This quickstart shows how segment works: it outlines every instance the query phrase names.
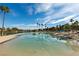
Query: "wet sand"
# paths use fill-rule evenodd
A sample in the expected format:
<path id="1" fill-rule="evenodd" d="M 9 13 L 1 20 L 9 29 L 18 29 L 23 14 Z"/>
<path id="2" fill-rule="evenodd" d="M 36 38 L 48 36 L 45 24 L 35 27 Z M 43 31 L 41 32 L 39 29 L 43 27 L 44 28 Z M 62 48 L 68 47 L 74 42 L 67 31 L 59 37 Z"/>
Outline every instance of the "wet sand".
<path id="1" fill-rule="evenodd" d="M 0 44 L 4 43 L 17 37 L 17 34 L 13 34 L 13 35 L 1 36 L 0 37 Z"/>

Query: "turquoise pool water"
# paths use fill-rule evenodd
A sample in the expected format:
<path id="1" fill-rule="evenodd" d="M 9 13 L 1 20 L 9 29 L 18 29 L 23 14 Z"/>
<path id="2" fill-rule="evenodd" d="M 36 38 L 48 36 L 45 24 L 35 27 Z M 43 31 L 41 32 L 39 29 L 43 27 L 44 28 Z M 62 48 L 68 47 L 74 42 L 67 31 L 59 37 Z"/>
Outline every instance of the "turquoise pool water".
<path id="1" fill-rule="evenodd" d="M 32 56 L 30 55 L 40 56 L 47 55 L 45 56 L 50 55 L 48 56 L 55 55 L 74 55 L 72 54 L 77 52 L 75 51 L 77 50 L 73 49 L 74 48 L 65 41 L 59 40 L 59 39 L 48 34 L 42 33 L 38 34 L 40 33 L 34 33 L 36 34 L 30 33 L 25 33 L 23 34 L 15 39 L 14 39 L 3 44 L 0 44 L 0 55 L 24 55 L 28 56 L 26 55 Z"/>

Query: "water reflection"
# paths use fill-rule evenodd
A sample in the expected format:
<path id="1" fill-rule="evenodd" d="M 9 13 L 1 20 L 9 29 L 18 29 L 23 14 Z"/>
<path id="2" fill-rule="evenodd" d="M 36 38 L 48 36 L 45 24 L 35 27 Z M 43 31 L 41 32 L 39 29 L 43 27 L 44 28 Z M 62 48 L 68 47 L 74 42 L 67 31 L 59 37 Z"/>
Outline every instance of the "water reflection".
<path id="1" fill-rule="evenodd" d="M 0 45 L 0 53 L 1 51 L 0 55 L 74 55 L 71 53 L 75 53 L 78 52 L 78 49 L 73 46 L 72 47 L 69 43 L 68 45 L 68 41 L 64 40 L 60 40 L 60 37 L 55 36 L 53 35 L 51 36 L 50 34 L 41 32 L 40 33 L 38 32 L 34 33 L 34 32 L 30 33 L 26 33 L 15 39 L 16 40 L 9 41 L 5 43 Z"/>

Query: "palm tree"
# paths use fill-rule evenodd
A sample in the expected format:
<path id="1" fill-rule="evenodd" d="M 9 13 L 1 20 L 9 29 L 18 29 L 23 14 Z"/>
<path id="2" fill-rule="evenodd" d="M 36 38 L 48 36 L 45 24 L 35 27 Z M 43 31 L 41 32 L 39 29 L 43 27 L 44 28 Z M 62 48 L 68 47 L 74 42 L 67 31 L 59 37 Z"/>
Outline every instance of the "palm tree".
<path id="1" fill-rule="evenodd" d="M 45 25 L 41 24 L 40 24 L 42 28 L 43 31 L 43 26 Z"/>
<path id="2" fill-rule="evenodd" d="M 2 25 L 1 36 L 5 35 L 4 34 L 4 28 L 5 30 L 4 26 L 5 18 L 5 14 L 9 12 L 10 11 L 8 7 L 6 6 L 0 6 L 0 10 L 3 12 L 3 16 Z"/>
<path id="3" fill-rule="evenodd" d="M 70 19 L 71 24 L 70 28 L 72 32 L 73 26 L 74 25 L 72 25 L 74 21 L 73 19 Z"/>
<path id="4" fill-rule="evenodd" d="M 45 23 L 45 28 L 47 31 L 47 25 Z"/>
<path id="5" fill-rule="evenodd" d="M 74 20 L 72 19 L 70 19 L 71 24 Z"/>
<path id="6" fill-rule="evenodd" d="M 37 25 L 38 29 L 37 28 L 38 32 L 40 29 L 40 25 L 37 21 Z"/>

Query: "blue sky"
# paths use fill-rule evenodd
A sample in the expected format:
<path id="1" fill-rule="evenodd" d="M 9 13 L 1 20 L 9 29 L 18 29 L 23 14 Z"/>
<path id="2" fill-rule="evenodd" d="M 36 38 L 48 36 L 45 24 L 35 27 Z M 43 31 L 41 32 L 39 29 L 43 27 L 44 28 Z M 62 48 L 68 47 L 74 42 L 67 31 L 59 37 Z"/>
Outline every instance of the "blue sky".
<path id="1" fill-rule="evenodd" d="M 58 24 L 61 25 L 69 22 L 69 21 L 72 17 L 74 20 L 78 20 L 79 22 L 79 15 L 78 17 L 79 13 L 79 4 L 75 3 L 77 4 L 73 4 L 69 3 L 70 4 L 64 3 L 3 3 L 5 4 L 0 4 L 1 7 L 1 5 L 8 6 L 10 8 L 10 12 L 6 14 L 5 23 L 5 27 L 16 27 L 24 29 L 35 29 L 39 28 L 36 23 L 39 22 L 37 23 L 43 24 L 47 24 L 48 27 L 50 27 L 58 25 Z M 2 13 L 0 10 L 0 28 L 1 26 L 2 21 L 1 23 L 2 20 Z"/>

